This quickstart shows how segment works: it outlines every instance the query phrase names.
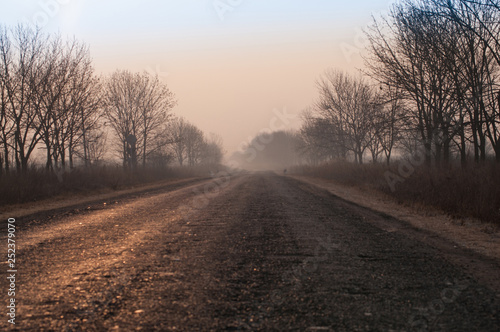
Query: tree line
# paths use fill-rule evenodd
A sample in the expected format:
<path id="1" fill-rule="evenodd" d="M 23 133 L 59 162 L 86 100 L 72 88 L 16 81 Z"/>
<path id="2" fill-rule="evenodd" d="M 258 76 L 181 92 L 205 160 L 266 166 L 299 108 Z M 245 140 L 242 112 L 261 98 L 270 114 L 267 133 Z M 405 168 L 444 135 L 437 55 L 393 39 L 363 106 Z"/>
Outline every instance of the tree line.
<path id="1" fill-rule="evenodd" d="M 87 46 L 76 40 L 64 41 L 58 36 L 45 34 L 40 30 L 21 25 L 13 28 L 0 26 L 0 172 L 10 172 L 13 168 L 18 172 L 26 172 L 31 165 L 37 150 L 44 149 L 46 169 L 74 167 L 77 162 L 89 167 L 114 153 L 119 156 L 125 167 L 134 169 L 141 165 L 154 164 L 163 166 L 175 161 L 182 165 L 187 164 L 192 166 L 201 163 L 220 163 L 223 153 L 221 139 L 215 136 L 205 137 L 203 132 L 183 119 L 175 118 L 172 111 L 177 102 L 173 93 L 157 76 L 118 70 L 106 77 L 96 75 Z"/>
<path id="2" fill-rule="evenodd" d="M 404 0 L 394 5 L 387 17 L 375 19 L 366 32 L 369 42 L 363 75 L 350 75 L 338 70 L 327 71 L 317 82 L 319 96 L 317 101 L 304 115 L 304 123 L 300 131 L 301 149 L 311 162 L 318 162 L 335 158 L 352 158 L 360 164 L 368 153 L 375 162 L 383 157 L 389 163 L 395 151 L 411 154 L 424 150 L 427 164 L 447 164 L 453 159 L 460 160 L 463 166 L 471 159 L 478 163 L 483 162 L 491 155 L 500 163 L 500 2 L 496 0 Z"/>

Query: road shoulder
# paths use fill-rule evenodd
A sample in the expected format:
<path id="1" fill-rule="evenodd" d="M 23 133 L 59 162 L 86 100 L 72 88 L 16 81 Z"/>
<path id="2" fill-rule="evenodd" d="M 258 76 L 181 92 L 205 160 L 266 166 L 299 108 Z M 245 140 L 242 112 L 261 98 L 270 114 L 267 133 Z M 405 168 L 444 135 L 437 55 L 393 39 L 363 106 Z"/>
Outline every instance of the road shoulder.
<path id="1" fill-rule="evenodd" d="M 453 242 L 461 247 L 466 248 L 485 256 L 500 261 L 500 232 L 494 225 L 486 224 L 473 220 L 462 220 L 454 219 L 439 211 L 431 207 L 417 206 L 406 206 L 399 204 L 392 198 L 377 191 L 341 185 L 330 180 L 304 176 L 292 175 L 292 177 L 298 180 L 327 190 L 333 194 L 343 199 L 378 212 L 388 215 L 408 223 L 413 227 L 434 233 L 441 237 Z"/>

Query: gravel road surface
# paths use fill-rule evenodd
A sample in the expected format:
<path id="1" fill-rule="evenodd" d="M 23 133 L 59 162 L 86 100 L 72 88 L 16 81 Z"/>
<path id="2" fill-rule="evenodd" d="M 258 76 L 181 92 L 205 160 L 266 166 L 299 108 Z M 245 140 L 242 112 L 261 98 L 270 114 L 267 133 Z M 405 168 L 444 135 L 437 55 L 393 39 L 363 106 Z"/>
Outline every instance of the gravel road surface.
<path id="1" fill-rule="evenodd" d="M 449 244 L 434 245 L 445 241 L 433 236 L 430 242 L 403 230 L 409 228 L 401 222 L 342 200 L 323 190 L 295 179 L 270 173 L 254 173 L 191 182 L 86 205 L 75 206 L 16 219 L 16 325 L 8 324 L 7 291 L 9 287 L 6 261 L 2 260 L 1 273 L 4 312 L 0 329 L 27 331 L 346 331 L 500 331 L 499 263 Z M 7 251 L 7 221 L 3 220 L 0 241 L 4 258 Z M 466 266 L 468 261 L 483 267 L 477 276 Z"/>

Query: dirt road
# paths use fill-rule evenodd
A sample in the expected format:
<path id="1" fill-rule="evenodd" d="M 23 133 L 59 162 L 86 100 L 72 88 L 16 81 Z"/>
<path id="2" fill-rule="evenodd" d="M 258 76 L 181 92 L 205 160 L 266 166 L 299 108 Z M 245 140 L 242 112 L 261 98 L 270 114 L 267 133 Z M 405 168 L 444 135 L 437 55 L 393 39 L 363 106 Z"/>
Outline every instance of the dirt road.
<path id="1" fill-rule="evenodd" d="M 500 331 L 500 294 L 495 282 L 500 274 L 500 264 L 459 248 L 450 253 L 446 246 L 432 246 L 440 238 L 432 237 L 430 244 L 404 231 L 398 221 L 351 204 L 309 184 L 270 173 L 256 173 L 196 182 L 180 187 L 169 187 L 109 201 L 74 207 L 17 219 L 16 325 L 9 324 L 5 299 L 0 329 L 10 328 L 25 331 L 99 331 L 103 330 L 128 331 L 387 331 Z M 458 262 L 480 262 L 493 276 L 490 280 L 476 277 Z M 7 296 L 7 263 L 1 262 L 1 290 Z M 2 256 L 7 252 L 6 221 L 2 221 Z M 395 227 L 378 227 L 377 222 Z"/>

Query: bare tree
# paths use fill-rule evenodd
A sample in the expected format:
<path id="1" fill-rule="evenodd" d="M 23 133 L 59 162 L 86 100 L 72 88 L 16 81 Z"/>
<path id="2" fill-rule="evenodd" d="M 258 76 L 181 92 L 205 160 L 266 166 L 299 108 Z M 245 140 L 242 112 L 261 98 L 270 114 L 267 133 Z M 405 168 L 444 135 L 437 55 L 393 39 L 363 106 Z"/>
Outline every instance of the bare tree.
<path id="1" fill-rule="evenodd" d="M 200 129 L 195 126 L 191 124 L 187 124 L 184 133 L 184 138 L 186 155 L 186 159 L 189 166 L 193 166 L 200 163 L 202 161 L 203 151 L 205 147 L 204 133 Z"/>
<path id="2" fill-rule="evenodd" d="M 137 138 L 140 133 L 140 119 L 139 100 L 141 92 L 140 87 L 137 83 L 137 76 L 127 71 L 115 71 L 107 80 L 105 84 L 103 99 L 106 117 L 118 138 L 124 167 L 136 167 L 137 162 L 136 157 L 136 146 Z"/>
<path id="3" fill-rule="evenodd" d="M 500 163 L 500 89 L 498 81 L 500 62 L 500 8 L 499 2 L 495 0 L 459 0 L 443 2 L 435 0 L 438 14 L 443 14 L 451 21 L 458 25 L 463 36 L 467 37 L 469 49 L 464 53 L 468 56 L 461 63 L 467 71 L 471 90 L 470 98 L 473 102 L 469 115 L 471 120 L 472 132 L 474 141 L 476 161 L 478 160 L 478 148 L 480 152 L 480 157 L 484 161 L 486 148 L 485 135 L 495 152 L 496 160 Z"/>
<path id="4" fill-rule="evenodd" d="M 46 168 L 51 169 L 54 165 L 64 167 L 68 153 L 71 167 L 73 162 L 72 157 L 74 149 L 84 134 L 84 128 L 88 126 L 97 110 L 98 85 L 93 75 L 93 70 L 87 48 L 76 41 L 65 43 L 57 36 L 46 35 L 21 25 L 11 30 L 2 27 L 0 34 L 0 71 L 1 105 L 2 114 L 0 118 L 1 136 L 5 158 L 5 168 L 9 167 L 9 151 L 13 149 L 17 170 L 26 171 L 30 157 L 39 144 L 43 142 L 46 152 Z"/>
<path id="5" fill-rule="evenodd" d="M 498 91 L 495 74 L 500 64 L 498 54 L 498 33 L 500 32 L 498 22 L 500 12 L 496 1 L 482 0 L 478 1 L 458 0 L 449 1 L 433 0 L 428 15 L 439 16 L 454 26 L 455 31 L 453 40 L 448 43 L 448 49 L 454 53 L 448 53 L 448 57 L 453 57 L 454 61 L 451 64 L 457 91 L 457 100 L 460 114 L 456 117 L 459 139 L 455 141 L 461 154 L 462 165 L 466 162 L 467 142 L 470 138 L 474 147 L 474 158 L 476 162 L 486 159 L 487 137 L 494 148 L 497 144 L 499 135 L 494 117 L 498 117 L 494 103 Z"/>
<path id="6" fill-rule="evenodd" d="M 299 135 L 300 139 L 297 143 L 296 149 L 307 159 L 309 163 L 316 164 L 336 158 L 346 159 L 344 146 L 340 144 L 341 140 L 337 139 L 342 135 L 338 132 L 339 126 L 327 119 L 321 117 L 315 116 L 311 110 L 306 110 L 303 115 L 303 123 Z"/>
<path id="7" fill-rule="evenodd" d="M 371 132 L 375 114 L 378 107 L 375 100 L 376 96 L 371 86 L 361 77 L 354 77 L 340 71 L 327 71 L 323 77 L 318 81 L 318 88 L 320 92 L 320 97 L 317 103 L 314 111 L 321 117 L 328 120 L 330 124 L 336 127 L 334 131 L 336 135 L 335 139 L 340 145 L 342 150 L 341 154 L 345 156 L 347 151 L 353 152 L 356 162 L 362 163 L 364 154 L 371 142 Z"/>
<path id="8" fill-rule="evenodd" d="M 395 6 L 388 17 L 374 22 L 368 33 L 371 44 L 370 49 L 371 54 L 366 60 L 370 75 L 381 83 L 399 89 L 407 105 L 410 117 L 414 121 L 406 121 L 407 130 L 412 128 L 418 131 L 422 143 L 425 147 L 428 164 L 433 155 L 438 164 L 442 159 L 446 163 L 452 154 L 453 146 L 457 147 L 462 164 L 466 163 L 469 141 L 474 147 L 474 157 L 477 162 L 486 159 L 488 143 L 494 150 L 497 158 L 500 162 L 500 105 L 499 101 L 500 91 L 498 80 L 500 64 L 500 26 L 499 22 L 500 16 L 499 2 L 495 0 L 407 0 Z"/>
<path id="9" fill-rule="evenodd" d="M 10 162 L 9 158 L 10 154 L 10 147 L 14 126 L 9 107 L 9 93 L 8 86 L 9 88 L 11 78 L 9 72 L 10 62 L 12 61 L 11 56 L 12 54 L 10 49 L 11 45 L 6 28 L 0 26 L 0 54 L 2 58 L 0 62 L 0 141 L 3 147 L 1 152 L 2 158 L 0 165 L 0 175 L 4 167 L 6 172 L 8 173 L 10 169 Z"/>
<path id="10" fill-rule="evenodd" d="M 171 109 L 176 105 L 174 95 L 165 85 L 160 82 L 158 76 L 151 77 L 143 74 L 140 78 L 142 85 L 142 95 L 140 99 L 140 112 L 142 124 L 141 128 L 142 132 L 142 156 L 143 166 L 145 167 L 148 154 L 148 142 L 151 140 L 153 133 L 161 128 L 169 119 Z"/>
<path id="11" fill-rule="evenodd" d="M 375 126 L 377 128 L 375 134 L 385 156 L 386 163 L 390 164 L 391 157 L 394 149 L 400 140 L 400 136 L 404 125 L 405 109 L 404 101 L 399 90 L 389 86 L 381 87 L 383 95 L 382 96 L 382 106 L 378 115 Z"/>
<path id="12" fill-rule="evenodd" d="M 401 91 L 413 113 L 414 127 L 418 132 L 425 147 L 428 164 L 433 153 L 438 163 L 443 157 L 446 162 L 450 155 L 450 147 L 454 133 L 452 129 L 451 120 L 455 117 L 456 107 L 456 88 L 449 62 L 455 60 L 442 54 L 450 55 L 447 48 L 451 40 L 443 35 L 453 34 L 454 25 L 438 16 L 427 14 L 432 10 L 426 2 L 407 2 L 403 4 L 395 5 L 391 12 L 390 17 L 373 24 L 368 34 L 371 44 L 370 48 L 371 56 L 367 58 L 366 64 L 372 77 L 381 83 L 388 85 Z"/>
<path id="13" fill-rule="evenodd" d="M 222 161 L 224 154 L 223 141 L 221 137 L 215 134 L 210 134 L 208 139 L 206 139 L 202 148 L 202 163 L 209 165 L 219 165 Z"/>
<path id="14" fill-rule="evenodd" d="M 186 158 L 186 146 L 185 137 L 188 125 L 188 123 L 182 118 L 175 118 L 170 124 L 167 130 L 171 138 L 172 149 L 176 159 L 179 165 L 182 167 Z"/>
<path id="15" fill-rule="evenodd" d="M 39 111 L 42 106 L 39 97 L 40 83 L 44 84 L 43 79 L 44 51 L 47 45 L 47 37 L 38 30 L 34 30 L 21 25 L 10 31 L 2 27 L 0 34 L 0 61 L 2 61 L 0 77 L 2 84 L 2 108 L 5 112 L 5 119 L 12 121 L 12 140 L 9 145 L 13 149 L 16 163 L 16 169 L 23 172 L 27 171 L 29 159 L 41 138 L 41 127 L 39 123 Z"/>
<path id="16" fill-rule="evenodd" d="M 208 138 L 205 138 L 204 133 L 194 125 L 190 123 L 183 118 L 173 118 L 158 135 L 162 138 L 157 139 L 157 144 L 161 145 L 162 154 L 155 153 L 157 159 L 162 156 L 167 157 L 165 160 L 173 159 L 181 166 L 187 165 L 192 166 L 199 164 L 217 165 L 221 162 L 224 154 L 223 143 L 221 138 L 214 134 L 210 134 Z M 164 148 L 168 146 L 168 150 Z"/>
<path id="17" fill-rule="evenodd" d="M 369 122 L 367 122 L 368 127 L 367 140 L 367 148 L 371 155 L 372 159 L 372 163 L 377 163 L 381 154 L 385 151 L 387 147 L 384 143 L 383 138 L 383 133 L 390 125 L 386 120 L 390 120 L 386 111 L 385 106 L 385 102 L 382 96 L 379 92 L 374 92 L 371 103 L 371 109 L 369 112 Z"/>
<path id="18" fill-rule="evenodd" d="M 81 156 L 88 161 L 88 166 L 96 165 L 103 161 L 106 151 L 107 132 L 101 130 L 97 128 L 93 128 L 87 132 L 87 136 L 85 144 L 86 146 L 86 156 Z"/>
<path id="19" fill-rule="evenodd" d="M 102 101 L 102 86 L 99 79 L 94 74 L 94 70 L 89 55 L 88 50 L 85 46 L 73 43 L 70 47 L 73 51 L 71 59 L 72 74 L 69 81 L 68 89 L 61 99 L 60 104 L 61 113 L 65 115 L 60 119 L 62 120 L 61 127 L 64 128 L 62 140 L 58 145 L 58 149 L 63 156 L 66 149 L 68 153 L 68 158 L 71 169 L 74 163 L 74 155 L 77 154 L 77 150 L 82 150 L 83 154 L 80 154 L 85 166 L 89 166 L 95 158 L 88 149 L 90 145 L 88 141 L 100 131 L 101 122 L 100 120 L 103 114 Z"/>
<path id="20" fill-rule="evenodd" d="M 155 137 L 154 132 L 161 129 L 162 125 L 168 120 L 168 114 L 175 103 L 173 95 L 166 86 L 159 82 L 158 77 L 152 78 L 146 74 L 134 74 L 127 71 L 117 71 L 109 77 L 105 86 L 104 100 L 106 116 L 119 139 L 124 166 L 136 168 L 138 151 L 142 152 L 143 165 L 145 166 L 148 152 L 148 145 L 151 139 Z"/>
<path id="21" fill-rule="evenodd" d="M 63 101 L 67 98 L 70 93 L 70 87 L 71 81 L 76 75 L 74 64 L 76 41 L 68 47 L 64 47 L 60 38 L 55 38 L 50 44 L 42 60 L 44 65 L 39 68 L 38 88 L 36 98 L 40 101 L 38 111 L 38 124 L 41 130 L 41 139 L 45 145 L 46 153 L 46 169 L 52 169 L 54 160 L 56 166 L 60 162 L 63 167 L 65 166 L 66 152 L 66 143 L 68 133 L 66 129 L 73 108 L 70 109 L 63 107 Z"/>

